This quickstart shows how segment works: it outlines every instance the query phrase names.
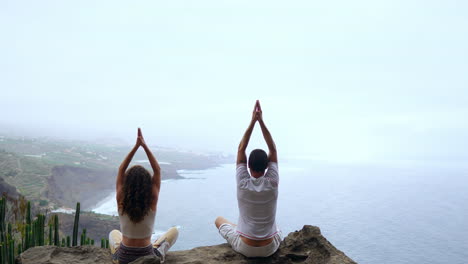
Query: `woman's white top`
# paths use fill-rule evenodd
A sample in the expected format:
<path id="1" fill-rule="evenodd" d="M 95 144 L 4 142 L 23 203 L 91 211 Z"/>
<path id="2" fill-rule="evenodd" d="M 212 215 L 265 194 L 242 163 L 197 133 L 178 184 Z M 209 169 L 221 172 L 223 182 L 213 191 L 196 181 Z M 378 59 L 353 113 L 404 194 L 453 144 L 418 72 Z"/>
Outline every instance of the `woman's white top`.
<path id="1" fill-rule="evenodd" d="M 156 212 L 150 209 L 143 219 L 143 220 L 137 223 L 132 222 L 127 214 L 122 214 L 120 209 L 119 211 L 120 225 L 120 229 L 123 235 L 129 238 L 134 239 L 141 239 L 151 237 L 153 230 Z"/>

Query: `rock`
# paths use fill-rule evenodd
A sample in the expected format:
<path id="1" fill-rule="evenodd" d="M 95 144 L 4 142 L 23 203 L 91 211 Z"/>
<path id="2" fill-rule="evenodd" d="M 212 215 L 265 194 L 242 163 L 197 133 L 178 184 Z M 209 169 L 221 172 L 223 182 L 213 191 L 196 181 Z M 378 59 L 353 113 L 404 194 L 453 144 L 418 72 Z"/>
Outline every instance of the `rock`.
<path id="1" fill-rule="evenodd" d="M 136 264 L 134 263 L 143 264 L 160 264 L 160 258 L 155 256 L 144 256 L 146 257 L 142 257 L 130 263 L 131 264 Z M 165 261 L 164 263 L 166 263 Z"/>
<path id="2" fill-rule="evenodd" d="M 104 249 L 92 246 L 82 246 L 66 248 L 67 247 L 45 246 L 40 247 L 33 247 L 22 253 L 17 259 L 17 263 L 24 264 L 67 264 L 71 263 L 82 264 L 93 264 L 97 263 L 102 264 L 112 264 L 110 249 Z"/>
<path id="3" fill-rule="evenodd" d="M 317 264 L 355 264 L 355 262 L 333 246 L 326 238 L 322 236 L 319 227 L 305 225 L 302 230 L 290 233 L 281 244 L 279 250 L 271 256 L 266 258 L 247 258 L 233 251 L 228 244 L 224 244 L 212 246 L 199 247 L 189 250 L 169 252 L 166 258 L 165 264 L 182 263 L 189 264 L 209 264 L 220 263 L 243 264 L 260 264 L 267 263 L 290 264 L 294 263 Z M 54 264 L 69 263 L 84 264 L 91 263 L 104 264 L 111 263 L 109 250 L 92 247 L 59 248 L 48 246 L 46 247 L 37 247 L 28 250 L 20 256 L 20 263 L 27 264 L 31 263 L 42 264 Z M 134 264 L 159 264 L 160 260 L 157 257 L 145 256 L 131 263 Z"/>
<path id="4" fill-rule="evenodd" d="M 5 196 L 9 199 L 11 200 L 15 200 L 19 198 L 20 196 L 20 194 L 18 193 L 16 188 L 9 184 L 1 177 L 0 178 L 0 196 Z"/>
<path id="5" fill-rule="evenodd" d="M 356 263 L 348 257 L 342 252 L 335 248 L 326 238 L 322 236 L 319 228 L 314 226 L 306 225 L 302 230 L 290 233 L 281 244 L 279 250 L 274 254 L 267 258 L 247 258 L 233 251 L 228 244 L 223 244 L 214 246 L 200 247 L 189 250 L 181 251 L 169 252 L 165 263 L 169 264 L 176 263 L 192 263 L 190 264 L 204 263 L 208 264 L 215 263 L 249 264 L 252 263 L 276 263 L 280 264 L 297 263 L 324 264 L 347 264 Z M 133 264 L 140 264 L 137 259 Z M 145 262 L 145 264 L 150 264 L 150 262 Z"/>

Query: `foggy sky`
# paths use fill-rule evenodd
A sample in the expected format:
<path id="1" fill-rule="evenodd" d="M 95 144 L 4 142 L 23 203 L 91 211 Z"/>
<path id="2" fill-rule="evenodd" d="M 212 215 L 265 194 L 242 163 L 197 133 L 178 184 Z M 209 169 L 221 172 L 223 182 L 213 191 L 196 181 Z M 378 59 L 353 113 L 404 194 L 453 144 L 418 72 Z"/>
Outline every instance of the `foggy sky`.
<path id="1" fill-rule="evenodd" d="M 281 156 L 317 157 L 334 160 L 419 159 L 462 159 L 468 156 L 468 126 L 465 120 L 468 115 L 468 3 L 463 1 L 205 1 L 16 1 L 2 0 L 0 4 L 0 132 L 12 130 L 57 137 L 96 140 L 104 137 L 121 138 L 132 144 L 138 126 L 142 127 L 148 144 L 180 147 L 186 149 L 234 152 L 249 121 L 255 100 L 260 98 L 265 121 L 277 144 Z M 250 146 L 265 147 L 257 126 Z"/>

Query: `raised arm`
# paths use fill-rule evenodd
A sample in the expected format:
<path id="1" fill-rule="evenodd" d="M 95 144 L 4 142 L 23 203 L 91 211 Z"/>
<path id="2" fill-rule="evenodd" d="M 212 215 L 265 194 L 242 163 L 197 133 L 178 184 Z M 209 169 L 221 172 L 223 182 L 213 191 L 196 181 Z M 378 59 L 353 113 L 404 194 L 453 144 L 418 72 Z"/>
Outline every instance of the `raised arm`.
<path id="1" fill-rule="evenodd" d="M 278 162 L 276 145 L 275 144 L 272 137 L 263 120 L 261 107 L 259 103 L 258 104 L 258 109 L 256 113 L 259 124 L 265 141 L 268 147 L 269 151 L 268 158 L 270 162 L 274 162 L 276 163 Z"/>
<path id="2" fill-rule="evenodd" d="M 258 100 L 255 105 L 250 123 L 246 131 L 245 132 L 241 141 L 238 148 L 237 159 L 237 164 L 246 163 L 247 163 L 247 159 L 246 152 L 247 147 L 256 122 L 257 121 L 257 117 L 256 112 L 258 104 Z"/>
<path id="3" fill-rule="evenodd" d="M 140 146 L 142 144 L 141 143 L 138 137 L 135 145 L 129 153 L 121 164 L 119 168 L 117 177 L 116 182 L 116 188 L 117 194 L 119 194 L 121 189 L 123 186 L 125 179 L 125 174 L 128 167 L 136 152 Z"/>
<path id="4" fill-rule="evenodd" d="M 151 166 L 153 170 L 153 176 L 152 180 L 153 188 L 156 188 L 158 192 L 159 192 L 161 184 L 161 169 L 158 162 L 149 148 L 146 144 L 140 129 L 139 130 L 138 137 L 139 137 L 141 144 L 149 160 Z"/>

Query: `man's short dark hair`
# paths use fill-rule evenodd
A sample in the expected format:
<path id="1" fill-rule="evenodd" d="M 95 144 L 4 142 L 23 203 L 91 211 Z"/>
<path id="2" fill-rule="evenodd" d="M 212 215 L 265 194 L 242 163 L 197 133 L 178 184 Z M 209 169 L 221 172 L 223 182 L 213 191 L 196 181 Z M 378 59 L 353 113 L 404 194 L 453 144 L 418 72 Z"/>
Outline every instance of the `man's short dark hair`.
<path id="1" fill-rule="evenodd" d="M 268 165 L 269 160 L 267 154 L 264 150 L 260 149 L 255 149 L 253 150 L 252 150 L 249 156 L 248 163 L 250 169 L 257 172 L 264 172 L 266 169 Z"/>

